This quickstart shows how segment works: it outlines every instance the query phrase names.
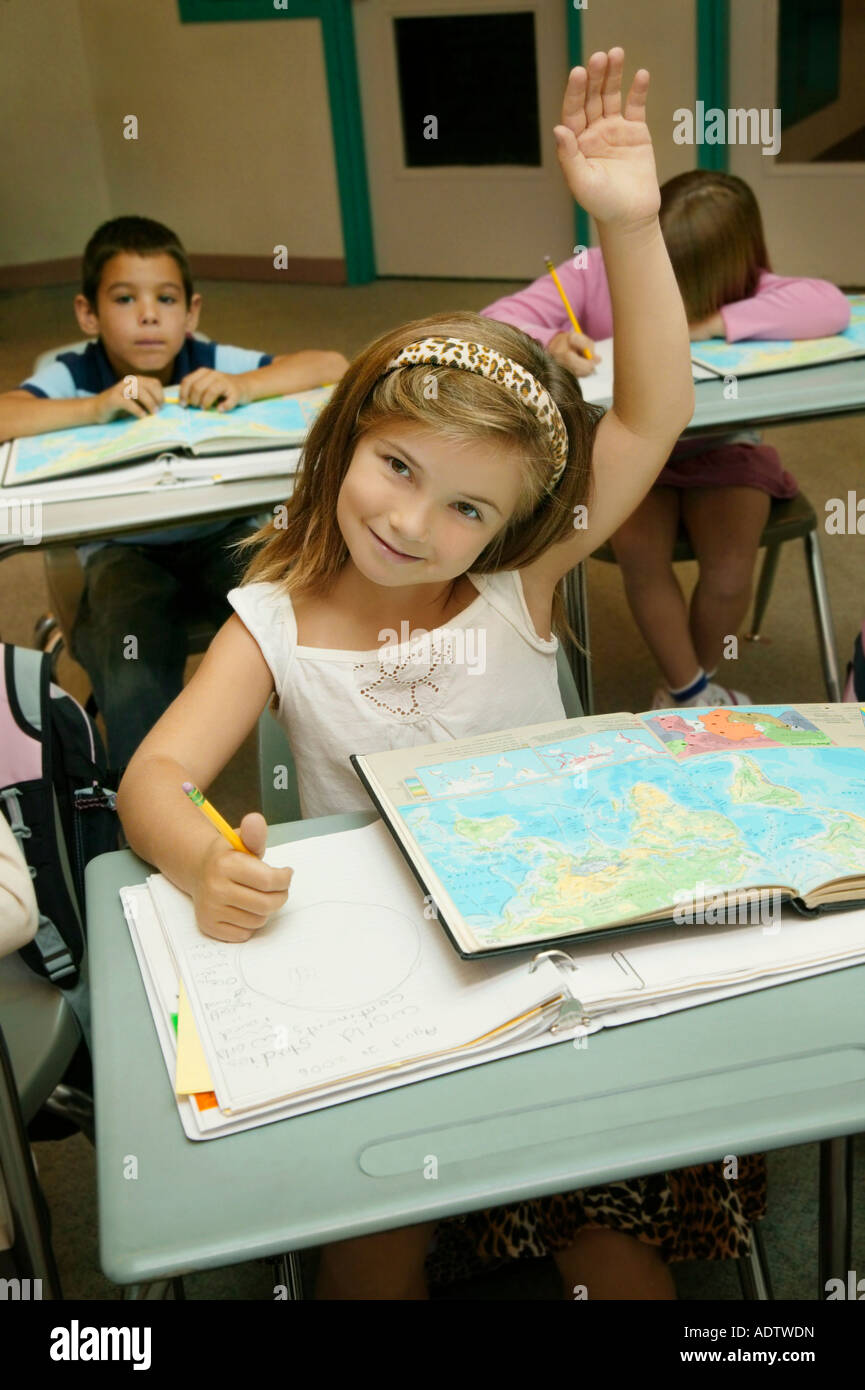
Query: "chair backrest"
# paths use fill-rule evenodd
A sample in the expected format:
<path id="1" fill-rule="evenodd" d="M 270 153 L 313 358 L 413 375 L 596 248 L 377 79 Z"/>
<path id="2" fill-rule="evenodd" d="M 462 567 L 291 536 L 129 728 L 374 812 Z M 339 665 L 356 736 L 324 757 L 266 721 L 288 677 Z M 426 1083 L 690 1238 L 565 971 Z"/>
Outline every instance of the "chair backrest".
<path id="1" fill-rule="evenodd" d="M 295 765 L 287 737 L 267 707 L 258 720 L 258 750 L 259 780 L 262 811 L 268 824 L 279 824 L 301 819 L 301 813 Z M 576 685 L 561 640 L 557 652 L 558 682 L 564 708 L 568 718 L 580 717 L 582 711 Z"/>
<path id="2" fill-rule="evenodd" d="M 568 661 L 564 645 L 560 639 L 557 652 L 558 684 L 566 715 L 569 718 L 581 717 L 583 712 L 575 679 Z"/>
<path id="3" fill-rule="evenodd" d="M 17 954 L 0 959 L 0 1250 L 4 1249 L 4 1218 L 14 1245 L 13 1263 L 23 1260 L 22 1275 L 42 1280 L 41 1297 L 63 1297 L 52 1249 L 47 1210 L 32 1160 L 26 1127 L 62 1080 L 81 1041 L 81 1030 L 62 990 L 31 972 Z"/>

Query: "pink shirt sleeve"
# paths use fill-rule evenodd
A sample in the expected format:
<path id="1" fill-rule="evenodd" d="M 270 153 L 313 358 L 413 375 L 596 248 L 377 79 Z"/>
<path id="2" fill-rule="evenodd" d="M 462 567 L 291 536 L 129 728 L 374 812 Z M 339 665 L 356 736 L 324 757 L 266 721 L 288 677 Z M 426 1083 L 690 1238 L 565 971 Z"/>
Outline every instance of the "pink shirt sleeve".
<path id="1" fill-rule="evenodd" d="M 797 277 L 781 277 L 763 270 L 754 296 L 722 307 L 721 312 L 728 343 L 743 339 L 805 339 L 832 335 L 842 332 L 849 324 L 850 310 L 848 301 L 839 289 L 825 280 Z"/>
<path id="2" fill-rule="evenodd" d="M 546 347 L 555 333 L 574 330 L 550 273 L 545 273 L 529 286 L 513 295 L 503 297 L 480 311 L 483 315 L 517 327 Z M 595 341 L 612 335 L 612 311 L 603 258 L 599 248 L 589 248 L 586 255 L 586 266 L 578 268 L 571 257 L 557 267 L 557 273 L 582 331 Z"/>

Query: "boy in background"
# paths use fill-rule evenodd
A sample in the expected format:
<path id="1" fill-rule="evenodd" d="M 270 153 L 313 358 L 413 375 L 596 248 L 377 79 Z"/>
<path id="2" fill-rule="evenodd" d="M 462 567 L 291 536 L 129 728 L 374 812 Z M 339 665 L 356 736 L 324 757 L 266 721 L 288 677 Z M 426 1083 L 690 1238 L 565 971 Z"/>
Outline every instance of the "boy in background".
<path id="1" fill-rule="evenodd" d="M 126 216 L 102 224 L 84 249 L 81 291 L 73 304 L 81 332 L 97 341 L 63 353 L 11 391 L 0 394 L 0 441 L 159 411 L 165 386 L 178 383 L 181 406 L 226 410 L 269 396 L 298 392 L 338 380 L 348 364 L 339 352 L 308 350 L 275 357 L 255 351 L 195 339 L 202 297 L 194 292 L 186 251 L 169 228 L 144 217 Z M 85 587 L 71 636 L 71 652 L 87 672 L 105 722 L 111 765 L 123 769 L 141 740 L 180 691 L 187 652 L 186 624 L 191 613 L 211 617 L 218 627 L 231 613 L 225 594 L 239 583 L 244 565 L 231 550 L 232 543 L 255 528 L 251 520 L 233 518 L 93 543 L 77 548 L 85 571 Z"/>

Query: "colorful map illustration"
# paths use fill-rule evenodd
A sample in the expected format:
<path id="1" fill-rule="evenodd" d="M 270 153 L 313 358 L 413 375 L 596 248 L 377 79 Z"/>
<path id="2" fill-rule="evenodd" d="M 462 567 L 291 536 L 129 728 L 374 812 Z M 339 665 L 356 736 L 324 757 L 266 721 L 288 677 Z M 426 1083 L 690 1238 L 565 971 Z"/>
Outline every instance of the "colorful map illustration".
<path id="1" fill-rule="evenodd" d="M 673 908 L 683 891 L 697 891 L 699 884 L 741 888 L 780 886 L 804 893 L 833 878 L 865 872 L 865 752 L 855 748 L 771 747 L 746 756 L 721 754 L 686 765 L 648 755 L 637 768 L 625 761 L 591 769 L 584 782 L 568 774 L 399 808 L 419 846 L 483 949 L 587 930 Z"/>
<path id="2" fill-rule="evenodd" d="M 668 751 L 680 759 L 703 753 L 781 747 L 832 746 L 832 740 L 803 715 L 784 705 L 754 705 L 677 709 L 644 716 L 644 722 L 665 745 Z"/>
<path id="3" fill-rule="evenodd" d="M 865 750 L 833 747 L 818 749 L 774 748 L 743 757 L 716 754 L 704 762 L 692 762 L 681 769 L 697 789 L 709 785 L 750 844 L 780 869 L 778 884 L 796 886 L 802 894 L 834 879 L 857 874 L 865 878 Z"/>
<path id="4" fill-rule="evenodd" d="M 415 768 L 415 781 L 419 780 L 429 796 L 437 797 L 511 788 L 555 774 L 585 774 L 590 768 L 642 757 L 665 756 L 655 739 L 639 728 L 617 731 L 613 730 L 559 741 L 551 744 L 429 765 Z M 417 796 L 416 786 L 410 786 L 411 794 Z"/>
<path id="5" fill-rule="evenodd" d="M 766 373 L 785 368 L 810 366 L 865 353 L 865 295 L 847 295 L 851 308 L 851 318 L 847 329 L 839 335 L 805 340 L 742 341 L 730 344 L 720 340 L 695 342 L 692 352 L 693 359 L 723 375 L 742 375 Z"/>
<path id="6" fill-rule="evenodd" d="M 107 424 L 53 432 L 17 440 L 5 485 L 76 473 L 173 449 L 194 449 L 204 444 L 239 439 L 253 449 L 301 442 L 332 392 L 328 386 L 294 396 L 274 397 L 226 412 L 181 407 L 177 402 L 177 389 L 167 388 L 165 402 L 157 414 L 141 419 L 116 420 Z"/>

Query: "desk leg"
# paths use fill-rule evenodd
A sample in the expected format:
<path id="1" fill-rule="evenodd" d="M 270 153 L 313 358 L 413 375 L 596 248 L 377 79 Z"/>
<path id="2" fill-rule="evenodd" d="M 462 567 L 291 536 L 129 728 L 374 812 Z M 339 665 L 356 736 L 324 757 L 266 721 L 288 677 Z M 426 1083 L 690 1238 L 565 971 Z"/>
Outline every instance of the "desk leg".
<path id="1" fill-rule="evenodd" d="M 846 1292 L 848 1272 L 851 1268 L 852 1244 L 852 1193 L 853 1141 L 850 1135 L 820 1142 L 819 1215 L 819 1289 L 817 1297 L 822 1301 L 826 1299 L 826 1283 L 831 1278 L 841 1278 Z"/>
<path id="2" fill-rule="evenodd" d="M 167 1299 L 170 1290 L 179 1283 L 183 1286 L 181 1280 L 164 1279 L 153 1281 L 123 1286 L 122 1297 L 124 1301 L 161 1301 Z"/>
<path id="3" fill-rule="evenodd" d="M 581 652 L 569 642 L 565 643 L 567 657 L 577 688 L 584 713 L 591 716 L 594 712 L 593 685 L 591 671 L 591 658 L 589 652 L 589 621 L 585 566 L 585 561 L 570 571 L 564 578 L 564 598 L 567 618 L 586 653 Z"/>
<path id="4" fill-rule="evenodd" d="M 301 1256 L 294 1252 L 289 1252 L 282 1255 L 274 1262 L 278 1282 L 286 1287 L 289 1301 L 302 1301 L 304 1297 L 303 1290 Z"/>
<path id="5" fill-rule="evenodd" d="M 834 627 L 818 538 L 816 531 L 811 531 L 804 537 L 814 611 L 817 624 L 825 683 L 830 702 L 840 702 L 842 697 Z"/>

